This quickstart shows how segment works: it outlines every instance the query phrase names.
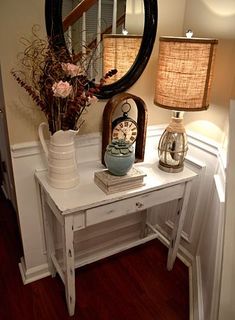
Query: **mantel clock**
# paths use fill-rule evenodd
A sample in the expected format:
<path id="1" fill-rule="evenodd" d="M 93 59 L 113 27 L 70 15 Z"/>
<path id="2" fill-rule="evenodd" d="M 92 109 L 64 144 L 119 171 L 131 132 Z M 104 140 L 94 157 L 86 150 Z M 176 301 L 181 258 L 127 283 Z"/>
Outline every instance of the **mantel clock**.
<path id="1" fill-rule="evenodd" d="M 145 143 L 146 139 L 147 121 L 147 107 L 142 99 L 132 94 L 128 93 L 123 93 L 116 95 L 109 99 L 105 107 L 103 114 L 102 147 L 102 162 L 104 165 L 104 155 L 107 145 L 113 140 L 122 139 L 132 144 L 135 143 L 135 161 L 140 162 L 144 160 Z M 130 105 L 129 100 L 133 100 L 135 102 L 137 109 L 137 120 L 132 119 L 128 114 L 131 108 L 131 103 Z M 115 110 L 121 105 L 123 115 L 117 119 L 113 119 Z"/>

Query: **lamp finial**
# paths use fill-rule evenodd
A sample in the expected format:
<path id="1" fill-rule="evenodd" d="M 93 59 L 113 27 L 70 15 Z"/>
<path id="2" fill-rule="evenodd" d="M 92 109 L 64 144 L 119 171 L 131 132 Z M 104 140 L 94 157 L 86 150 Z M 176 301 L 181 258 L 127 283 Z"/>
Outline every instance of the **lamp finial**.
<path id="1" fill-rule="evenodd" d="M 187 29 L 186 36 L 188 38 L 192 38 L 193 34 L 193 32 L 190 28 L 188 31 Z"/>

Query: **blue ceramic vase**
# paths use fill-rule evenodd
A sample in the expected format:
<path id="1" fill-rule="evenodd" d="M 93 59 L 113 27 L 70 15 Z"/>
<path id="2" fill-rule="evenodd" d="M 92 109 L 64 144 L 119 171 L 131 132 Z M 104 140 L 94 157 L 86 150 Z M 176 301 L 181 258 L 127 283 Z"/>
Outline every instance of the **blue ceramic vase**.
<path id="1" fill-rule="evenodd" d="M 106 166 L 110 172 L 114 175 L 121 176 L 125 175 L 131 168 L 135 160 L 135 158 L 134 149 L 132 145 L 123 140 L 113 140 L 107 147 L 105 152 L 104 159 Z"/>

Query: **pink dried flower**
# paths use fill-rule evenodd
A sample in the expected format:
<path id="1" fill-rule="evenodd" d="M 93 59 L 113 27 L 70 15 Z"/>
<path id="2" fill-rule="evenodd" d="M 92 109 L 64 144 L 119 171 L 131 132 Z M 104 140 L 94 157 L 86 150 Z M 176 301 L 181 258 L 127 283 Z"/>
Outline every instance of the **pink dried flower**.
<path id="1" fill-rule="evenodd" d="M 33 28 L 33 41 L 24 39 L 25 47 L 24 51 L 21 55 L 19 60 L 22 70 L 12 70 L 12 74 L 16 80 L 28 93 L 45 114 L 48 120 L 49 129 L 52 134 L 59 130 L 66 130 L 71 129 L 76 130 L 78 126 L 78 122 L 89 105 L 97 100 L 94 96 L 99 93 L 106 80 L 118 71 L 112 70 L 105 74 L 103 78 L 96 84 L 94 77 L 90 80 L 87 73 L 94 62 L 91 59 L 91 54 L 81 56 L 81 60 L 73 60 L 73 56 L 70 57 L 67 49 L 59 45 L 55 47 L 54 39 L 42 40 L 37 34 L 37 30 Z M 73 61 L 77 61 L 79 65 L 75 65 Z"/>
<path id="2" fill-rule="evenodd" d="M 67 97 L 70 95 L 73 89 L 69 82 L 65 81 L 65 82 L 61 80 L 62 81 L 56 82 L 54 83 L 52 87 L 53 95 L 56 97 L 66 98 Z"/>
<path id="3" fill-rule="evenodd" d="M 69 76 L 74 77 L 79 75 L 83 75 L 82 69 L 78 66 L 74 64 L 70 63 L 62 63 L 62 68 L 65 73 Z"/>

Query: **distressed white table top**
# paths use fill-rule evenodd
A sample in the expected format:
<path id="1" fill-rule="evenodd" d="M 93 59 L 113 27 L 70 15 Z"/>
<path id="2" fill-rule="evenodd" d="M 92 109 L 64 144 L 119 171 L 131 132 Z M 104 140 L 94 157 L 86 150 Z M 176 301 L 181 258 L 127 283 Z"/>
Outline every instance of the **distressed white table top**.
<path id="1" fill-rule="evenodd" d="M 74 188 L 65 190 L 61 189 L 56 189 L 50 186 L 47 182 L 46 175 L 46 171 L 36 171 L 35 176 L 39 183 L 44 189 L 44 190 L 51 198 L 62 214 L 68 214 L 72 212 L 78 211 L 97 206 L 113 202 L 152 191 L 175 185 L 192 179 L 197 174 L 185 167 L 181 173 L 168 173 L 164 172 L 158 168 L 157 160 L 153 159 L 142 163 L 136 164 L 134 165 L 139 168 L 148 175 L 144 179 L 145 185 L 139 188 L 129 190 L 107 195 L 94 183 L 94 172 L 99 171 L 106 168 L 98 161 L 96 162 L 87 162 L 78 165 L 79 174 L 80 178 L 78 186 Z"/>

